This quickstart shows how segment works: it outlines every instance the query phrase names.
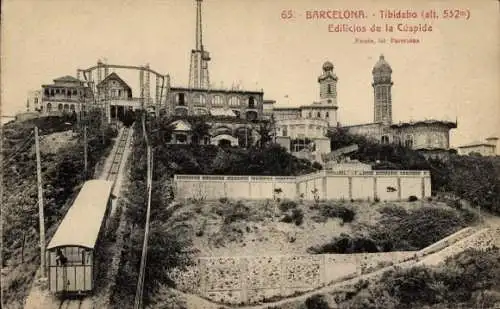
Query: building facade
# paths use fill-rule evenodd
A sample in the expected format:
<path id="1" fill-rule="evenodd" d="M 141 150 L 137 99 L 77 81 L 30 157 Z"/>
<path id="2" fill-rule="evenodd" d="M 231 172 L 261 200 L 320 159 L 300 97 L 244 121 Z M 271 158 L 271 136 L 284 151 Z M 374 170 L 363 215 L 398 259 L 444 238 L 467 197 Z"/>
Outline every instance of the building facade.
<path id="1" fill-rule="evenodd" d="M 92 90 L 84 85 L 84 82 L 77 79 L 71 76 L 62 76 L 64 77 L 57 78 L 53 80 L 53 84 L 42 85 L 42 101 L 41 105 L 38 105 L 38 110 L 43 114 L 49 114 L 68 113 L 84 111 L 88 108 L 86 107 L 93 102 L 93 97 Z"/>
<path id="2" fill-rule="evenodd" d="M 99 83 L 96 86 L 97 91 L 96 96 L 97 102 L 99 106 L 105 106 L 107 118 L 109 122 L 112 119 L 120 119 L 120 117 L 124 117 L 126 112 L 130 110 L 137 110 L 142 109 L 142 105 L 141 98 L 134 98 L 133 95 L 132 88 L 117 74 L 113 72 L 108 75 Z"/>
<path id="3" fill-rule="evenodd" d="M 343 126 L 349 133 L 367 136 L 385 144 L 396 144 L 411 148 L 420 151 L 425 155 L 434 156 L 440 156 L 440 152 L 446 152 L 450 147 L 450 130 L 457 127 L 457 122 L 430 119 L 405 122 L 400 122 L 394 123 L 392 115 L 392 69 L 382 54 L 372 70 L 373 81 L 372 85 L 374 93 L 374 114 L 373 123 Z"/>
<path id="4" fill-rule="evenodd" d="M 42 90 L 36 90 L 34 91 L 29 91 L 28 94 L 28 98 L 26 104 L 26 112 L 40 112 L 43 108 L 42 100 L 43 100 Z"/>
<path id="5" fill-rule="evenodd" d="M 484 156 L 494 156 L 498 155 L 498 151 L 497 147 L 499 138 L 495 137 L 488 137 L 484 143 L 479 141 L 464 145 L 458 147 L 458 155 L 465 155 L 478 154 Z"/>

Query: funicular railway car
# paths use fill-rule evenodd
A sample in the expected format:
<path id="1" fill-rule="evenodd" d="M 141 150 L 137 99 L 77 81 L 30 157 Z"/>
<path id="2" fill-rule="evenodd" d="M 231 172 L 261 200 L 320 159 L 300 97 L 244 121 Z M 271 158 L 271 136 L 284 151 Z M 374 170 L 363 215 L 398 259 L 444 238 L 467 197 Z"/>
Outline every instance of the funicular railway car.
<path id="1" fill-rule="evenodd" d="M 47 247 L 47 261 L 49 273 L 49 290 L 55 294 L 74 295 L 82 295 L 89 294 L 93 291 L 98 267 L 98 260 L 96 256 L 101 241 L 105 232 L 109 214 L 111 209 L 112 191 L 113 182 L 104 180 L 92 180 L 85 182 L 71 207 L 62 221 Z"/>

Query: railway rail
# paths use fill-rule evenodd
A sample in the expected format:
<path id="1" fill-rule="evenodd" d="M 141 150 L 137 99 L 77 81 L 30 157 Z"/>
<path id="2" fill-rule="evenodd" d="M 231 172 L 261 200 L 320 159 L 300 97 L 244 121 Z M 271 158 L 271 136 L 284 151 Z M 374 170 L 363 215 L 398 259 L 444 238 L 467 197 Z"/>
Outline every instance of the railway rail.
<path id="1" fill-rule="evenodd" d="M 121 167 L 123 162 L 124 154 L 130 135 L 132 131 L 129 127 L 124 127 L 122 132 L 120 136 L 113 154 L 112 161 L 108 171 L 106 172 L 105 179 L 113 182 L 112 192 L 114 189 L 115 183 Z M 83 296 L 81 297 L 67 298 L 59 300 L 59 304 L 58 309 L 94 309 L 91 298 L 89 297 Z"/>
<path id="2" fill-rule="evenodd" d="M 112 161 L 106 180 L 115 182 L 122 162 L 124 152 L 127 145 L 127 143 L 131 129 L 127 127 L 126 126 L 123 130 L 117 145 Z"/>

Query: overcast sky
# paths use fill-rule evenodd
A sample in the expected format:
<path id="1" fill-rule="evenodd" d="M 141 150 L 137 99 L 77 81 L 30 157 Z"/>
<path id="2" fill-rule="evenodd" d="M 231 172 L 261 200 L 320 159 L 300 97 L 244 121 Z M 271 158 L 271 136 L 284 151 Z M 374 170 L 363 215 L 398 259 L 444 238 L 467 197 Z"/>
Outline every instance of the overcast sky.
<path id="1" fill-rule="evenodd" d="M 248 89 L 263 88 L 265 98 L 277 100 L 277 106 L 297 106 L 311 103 L 319 97 L 317 79 L 324 61 L 331 61 L 339 78 L 338 85 L 339 120 L 343 125 L 373 122 L 373 97 L 371 70 L 381 53 L 393 68 L 393 121 L 417 120 L 429 118 L 451 120 L 458 118 L 458 129 L 452 131 L 452 146 L 495 135 L 500 137 L 500 21 L 499 1 L 364 1 L 278 0 L 204 0 L 203 5 L 203 42 L 212 57 L 209 67 L 211 82 L 218 87 L 236 84 Z M 111 64 L 150 65 L 152 69 L 170 75 L 173 86 L 182 86 L 188 83 L 190 51 L 195 45 L 195 0 L 4 0 L 2 8 L 2 111 L 4 115 L 12 114 L 24 108 L 28 91 L 36 89 L 63 75 L 76 75 L 76 69 L 91 67 L 100 58 Z M 429 23 L 433 27 L 432 32 L 412 34 L 399 32 L 375 34 L 369 33 L 328 33 L 328 23 L 343 23 L 365 25 L 389 23 L 395 25 L 404 21 L 385 21 L 380 19 L 378 11 L 384 9 L 435 9 L 439 12 L 449 7 L 469 9 L 470 19 L 424 21 L 420 18 L 405 22 L 414 25 Z M 305 11 L 315 9 L 364 9 L 369 17 L 363 20 L 306 20 Z M 354 38 L 419 38 L 420 44 L 353 44 Z M 116 70 L 137 92 L 138 74 Z M 280 16 L 283 9 L 292 9 L 295 19 L 283 20 Z"/>

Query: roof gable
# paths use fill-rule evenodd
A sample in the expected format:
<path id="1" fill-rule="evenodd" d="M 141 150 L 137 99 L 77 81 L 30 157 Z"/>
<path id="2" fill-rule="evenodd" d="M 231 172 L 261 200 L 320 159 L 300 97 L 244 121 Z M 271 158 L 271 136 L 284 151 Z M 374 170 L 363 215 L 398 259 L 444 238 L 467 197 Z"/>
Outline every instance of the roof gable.
<path id="1" fill-rule="evenodd" d="M 172 130 L 177 131 L 191 131 L 191 125 L 187 122 L 182 120 L 178 120 L 170 124 L 175 128 Z"/>
<path id="2" fill-rule="evenodd" d="M 119 82 L 121 85 L 130 90 L 131 90 L 131 87 L 122 79 L 114 72 L 110 74 L 103 80 L 97 85 L 97 88 L 101 88 L 105 85 L 104 84 L 111 80 L 115 80 Z"/>

